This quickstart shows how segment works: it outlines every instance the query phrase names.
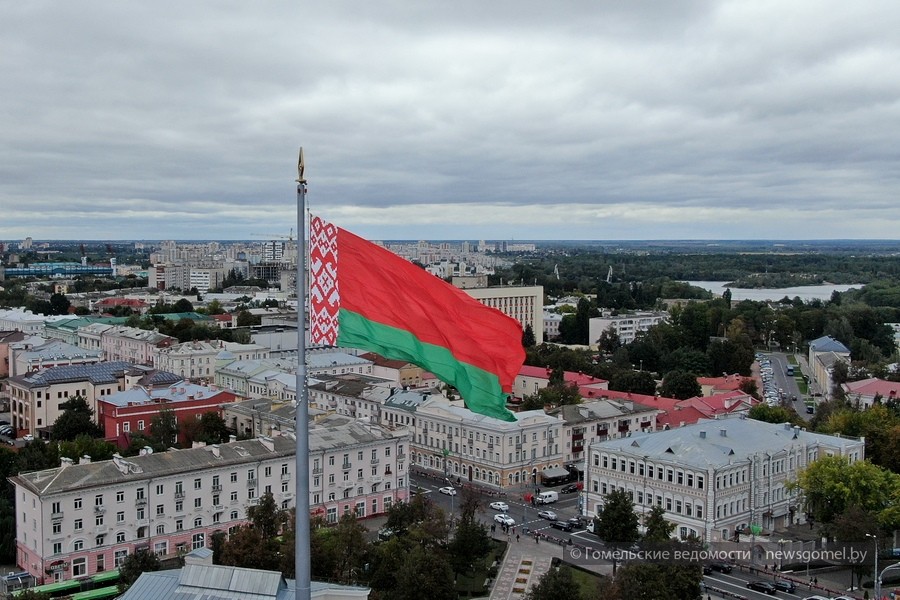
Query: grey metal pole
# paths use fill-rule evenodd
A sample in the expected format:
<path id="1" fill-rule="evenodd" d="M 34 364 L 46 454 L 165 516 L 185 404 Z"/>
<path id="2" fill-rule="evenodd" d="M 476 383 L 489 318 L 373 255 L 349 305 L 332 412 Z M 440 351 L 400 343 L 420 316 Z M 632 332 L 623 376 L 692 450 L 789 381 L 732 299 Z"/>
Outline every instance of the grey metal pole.
<path id="1" fill-rule="evenodd" d="M 311 588 L 309 474 L 308 393 L 306 363 L 306 230 L 305 223 L 306 201 L 306 181 L 304 175 L 303 151 L 301 146 L 299 154 L 297 186 L 297 272 L 296 277 L 298 348 L 298 363 L 296 379 L 296 394 L 297 400 L 295 418 L 296 450 L 295 463 L 295 594 L 296 600 L 311 600 Z"/>

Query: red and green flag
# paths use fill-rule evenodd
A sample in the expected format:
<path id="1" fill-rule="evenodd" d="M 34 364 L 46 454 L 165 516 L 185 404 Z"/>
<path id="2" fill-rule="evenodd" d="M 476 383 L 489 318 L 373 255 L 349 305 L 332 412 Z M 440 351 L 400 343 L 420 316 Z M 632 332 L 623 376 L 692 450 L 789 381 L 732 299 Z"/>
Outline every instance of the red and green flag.
<path id="1" fill-rule="evenodd" d="M 477 413 L 508 421 L 516 420 L 506 408 L 507 396 L 524 361 L 521 325 L 514 319 L 476 300 L 464 292 L 397 255 L 317 217 L 312 217 L 310 227 L 309 271 L 310 297 L 310 342 L 345 346 L 373 351 L 387 358 L 405 360 L 417 365 L 459 390 L 469 409 Z"/>

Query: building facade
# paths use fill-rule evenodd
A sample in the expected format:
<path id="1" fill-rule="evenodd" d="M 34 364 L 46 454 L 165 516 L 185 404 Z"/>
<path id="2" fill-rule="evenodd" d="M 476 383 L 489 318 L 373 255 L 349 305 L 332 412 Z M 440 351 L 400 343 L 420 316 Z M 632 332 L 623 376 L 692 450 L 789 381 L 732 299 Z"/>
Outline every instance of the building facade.
<path id="1" fill-rule="evenodd" d="M 486 305 L 494 308 L 515 319 L 522 325 L 523 329 L 530 324 L 537 344 L 541 344 L 543 340 L 543 286 L 496 286 L 483 288 L 469 288 L 463 289 L 466 293 Z"/>
<path id="2" fill-rule="evenodd" d="M 605 495 L 615 490 L 625 490 L 632 499 L 639 514 L 648 513 L 653 505 L 665 508 L 665 518 L 676 526 L 674 534 L 681 539 L 696 536 L 707 542 L 732 540 L 738 532 L 757 524 L 765 532 L 806 520 L 799 491 L 789 485 L 796 481 L 798 472 L 821 456 L 839 455 L 855 461 L 864 459 L 864 440 L 812 433 L 788 424 L 772 424 L 736 416 L 702 420 L 693 425 L 652 433 L 635 433 L 626 438 L 591 444 L 585 467 L 585 511 L 588 516 L 596 516 L 602 509 Z"/>
<path id="3" fill-rule="evenodd" d="M 621 343 L 626 345 L 636 340 L 638 334 L 647 330 L 651 327 L 662 322 L 668 321 L 669 315 L 664 312 L 636 312 L 614 316 L 598 317 L 589 319 L 589 344 L 595 345 L 603 332 L 611 328 L 615 329 Z"/>
<path id="4" fill-rule="evenodd" d="M 246 521 L 247 509 L 268 492 L 283 509 L 294 506 L 296 441 L 289 435 L 157 453 L 147 452 L 140 456 L 97 462 L 84 458 L 77 464 L 67 458 L 59 468 L 21 474 L 10 479 L 15 488 L 17 524 L 17 564 L 43 582 L 88 576 L 120 566 L 127 555 L 144 548 L 168 559 L 210 544 L 210 536 L 217 531 L 228 532 Z M 343 514 L 366 516 L 387 511 L 395 503 L 408 499 L 407 433 L 344 422 L 310 430 L 310 510 L 334 522 Z"/>
<path id="5" fill-rule="evenodd" d="M 398 391 L 387 400 L 382 408 L 381 422 L 385 427 L 408 427 L 412 436 L 411 441 L 412 467 L 443 474 L 454 479 L 497 489 L 521 486 L 536 482 L 540 473 L 550 468 L 562 467 L 563 455 L 561 444 L 562 420 L 547 415 L 541 410 L 526 411 L 515 413 L 516 421 L 508 422 L 474 413 L 462 407 L 420 392 Z"/>

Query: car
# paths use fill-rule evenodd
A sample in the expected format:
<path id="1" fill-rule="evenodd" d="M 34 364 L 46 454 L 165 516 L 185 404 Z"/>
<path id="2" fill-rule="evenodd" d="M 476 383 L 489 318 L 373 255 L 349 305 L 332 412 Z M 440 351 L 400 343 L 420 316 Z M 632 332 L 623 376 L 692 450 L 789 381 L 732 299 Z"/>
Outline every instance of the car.
<path id="1" fill-rule="evenodd" d="M 577 484 L 571 483 L 564 486 L 560 489 L 560 492 L 564 494 L 573 493 L 578 491 L 578 487 Z"/>
<path id="2" fill-rule="evenodd" d="M 506 502 L 496 501 L 489 504 L 490 508 L 497 511 L 505 513 L 509 510 L 509 506 Z"/>
<path id="3" fill-rule="evenodd" d="M 580 516 L 575 516 L 568 519 L 567 522 L 572 525 L 573 528 L 578 529 L 582 529 L 586 527 L 588 522 L 592 521 L 592 519 Z"/>
<path id="4" fill-rule="evenodd" d="M 386 541 L 393 537 L 396 533 L 394 530 L 385 526 L 379 529 L 377 533 L 378 539 L 382 541 Z"/>
<path id="5" fill-rule="evenodd" d="M 555 512 L 548 510 L 543 510 L 538 512 L 538 517 L 552 521 L 557 521 L 557 516 Z"/>
<path id="6" fill-rule="evenodd" d="M 708 575 L 712 574 L 712 568 L 708 565 L 703 565 L 702 567 L 702 571 L 703 575 Z"/>
<path id="7" fill-rule="evenodd" d="M 8 420 L 2 419 L 4 420 L 0 420 L 0 425 L 10 425 L 10 423 Z"/>
<path id="8" fill-rule="evenodd" d="M 453 496 L 457 495 L 457 493 L 456 489 L 450 486 L 446 486 L 445 487 L 441 487 L 438 491 L 443 494 Z"/>
<path id="9" fill-rule="evenodd" d="M 564 531 L 569 532 L 573 531 L 574 527 L 572 523 L 568 521 L 563 521 L 555 520 L 550 522 L 550 526 L 557 529 Z"/>
<path id="10" fill-rule="evenodd" d="M 713 562 L 708 565 L 713 571 L 724 573 L 730 573 L 734 567 L 731 564 L 724 562 Z"/>
<path id="11" fill-rule="evenodd" d="M 516 523 L 514 519 L 505 513 L 502 513 L 494 515 L 493 520 L 498 523 L 509 526 L 515 526 Z"/>
<path id="12" fill-rule="evenodd" d="M 757 580 L 759 581 L 751 581 L 747 583 L 746 587 L 755 591 L 761 592 L 765 593 L 769 595 L 775 595 L 777 590 L 773 584 L 767 581 Z"/>
<path id="13" fill-rule="evenodd" d="M 31 434 L 25 434 L 22 439 L 27 442 L 34 441 L 34 436 Z"/>
<path id="14" fill-rule="evenodd" d="M 793 581 L 780 579 L 773 582 L 774 587 L 779 591 L 790 593 L 794 593 L 798 587 L 796 585 Z"/>

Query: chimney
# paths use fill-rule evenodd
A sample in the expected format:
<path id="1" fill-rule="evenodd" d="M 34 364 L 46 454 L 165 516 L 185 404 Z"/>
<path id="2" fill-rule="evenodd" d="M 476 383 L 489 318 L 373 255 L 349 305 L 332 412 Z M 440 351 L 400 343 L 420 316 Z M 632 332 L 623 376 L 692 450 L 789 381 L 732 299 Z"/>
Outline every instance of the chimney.
<path id="1" fill-rule="evenodd" d="M 230 435 L 229 436 L 229 443 L 233 443 L 237 441 L 236 435 L 232 435 L 234 434 Z"/>
<path id="2" fill-rule="evenodd" d="M 91 457 L 88 455 L 83 455 L 79 461 L 79 464 L 90 464 L 91 462 Z"/>
<path id="3" fill-rule="evenodd" d="M 799 426 L 794 426 L 793 429 L 793 439 L 797 439 L 799 437 L 800 431 L 801 430 Z"/>
<path id="4" fill-rule="evenodd" d="M 74 461 L 70 458 L 66 457 L 60 457 L 60 464 L 61 468 L 65 468 L 74 465 Z"/>
<path id="5" fill-rule="evenodd" d="M 699 433 L 700 438 L 702 439 L 706 439 L 706 432 L 705 430 L 701 430 Z"/>
<path id="6" fill-rule="evenodd" d="M 214 444 L 207 446 L 207 449 L 210 450 L 214 457 L 219 458 L 221 457 L 220 450 L 220 446 L 217 444 Z"/>

